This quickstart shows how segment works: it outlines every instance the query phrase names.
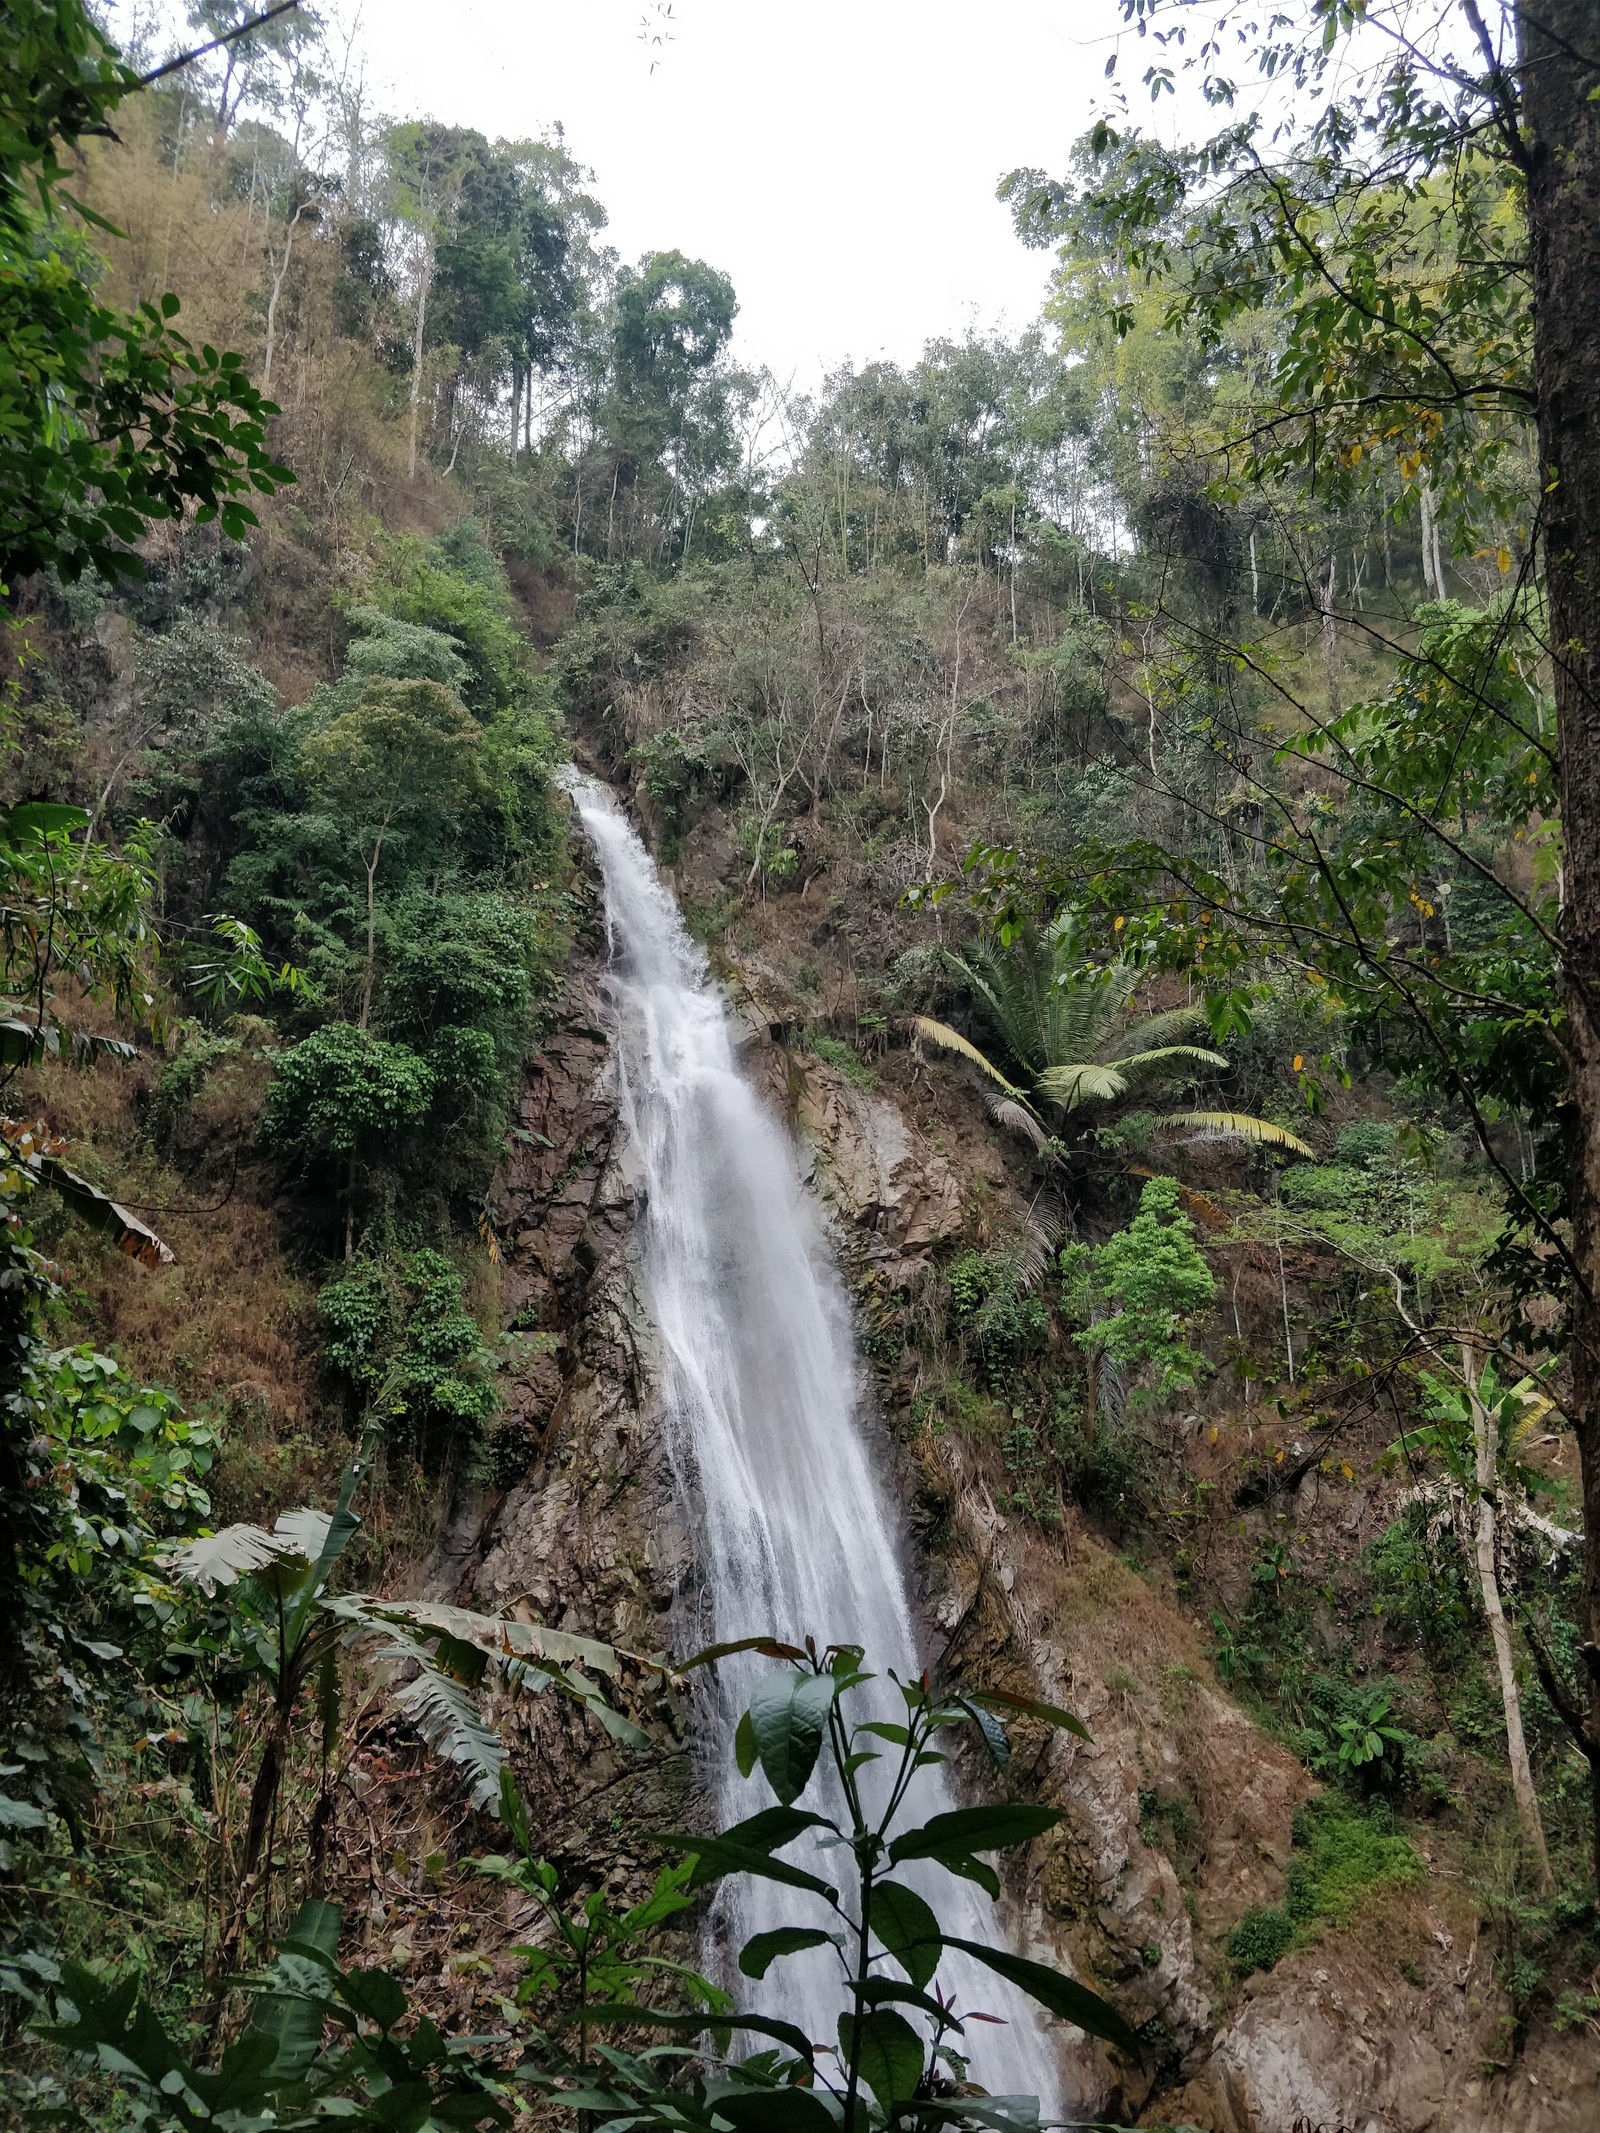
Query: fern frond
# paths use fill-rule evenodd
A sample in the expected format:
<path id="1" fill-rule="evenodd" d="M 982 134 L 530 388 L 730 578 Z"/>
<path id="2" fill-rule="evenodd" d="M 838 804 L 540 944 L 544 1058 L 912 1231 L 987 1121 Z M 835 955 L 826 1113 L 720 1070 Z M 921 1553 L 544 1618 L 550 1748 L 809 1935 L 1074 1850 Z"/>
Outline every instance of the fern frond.
<path id="1" fill-rule="evenodd" d="M 1314 1160 L 1314 1152 L 1308 1144 L 1288 1130 L 1247 1114 L 1197 1111 L 1165 1115 L 1158 1122 L 1163 1129 L 1178 1127 L 1193 1130 L 1199 1139 L 1235 1138 L 1248 1140 L 1260 1145 L 1280 1147 L 1308 1160 Z"/>
<path id="2" fill-rule="evenodd" d="M 1046 1067 L 1054 1067 L 1078 1062 L 1107 1063 L 1118 1024 L 1136 979 L 1134 973 L 1125 965 L 1117 964 L 1087 973 L 1062 960 L 1053 969 L 1047 1015 Z"/>
<path id="3" fill-rule="evenodd" d="M 959 1054 L 975 1064 L 1011 1098 L 1025 1104 L 1027 1100 L 1025 1093 L 1010 1082 L 988 1059 L 976 1045 L 946 1024 L 925 1016 L 913 1015 L 910 1019 L 913 1030 L 919 1037 L 944 1049 Z"/>

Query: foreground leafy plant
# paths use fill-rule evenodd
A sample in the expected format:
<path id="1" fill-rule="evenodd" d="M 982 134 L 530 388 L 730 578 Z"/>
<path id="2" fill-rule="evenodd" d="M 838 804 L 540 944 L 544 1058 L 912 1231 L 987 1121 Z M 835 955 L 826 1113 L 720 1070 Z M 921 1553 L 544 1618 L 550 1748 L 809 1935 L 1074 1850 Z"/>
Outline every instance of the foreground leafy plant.
<path id="1" fill-rule="evenodd" d="M 553 1688 L 597 1717 L 612 1736 L 635 1748 L 649 1746 L 648 1736 L 609 1704 L 592 1675 L 615 1676 L 620 1658 L 612 1647 L 581 1637 L 441 1604 L 331 1592 L 335 1571 L 360 1525 L 352 1503 L 370 1466 L 378 1429 L 369 1425 L 331 1514 L 305 1507 L 282 1514 L 273 1529 L 239 1523 L 170 1550 L 163 1563 L 169 1575 L 210 1595 L 228 1592 L 233 1657 L 266 1690 L 270 1711 L 232 1882 L 232 1914 L 222 1934 L 219 1968 L 235 1966 L 249 1909 L 273 1865 L 269 1840 L 296 1729 L 307 1701 L 313 1697 L 322 1746 L 323 1783 L 312 1825 L 311 1868 L 319 1867 L 319 1832 L 327 1822 L 329 1760 L 343 1720 L 344 1690 L 341 1648 L 358 1643 L 381 1663 L 405 1663 L 416 1670 L 393 1700 L 437 1754 L 462 1770 L 477 1806 L 494 1809 L 500 1801 L 505 1747 L 480 1706 L 480 1692 L 491 1676 L 519 1691 Z"/>
<path id="2" fill-rule="evenodd" d="M 717 2106 L 731 2125 L 866 2129 L 1037 2124 L 1037 2098 L 969 2099 L 956 2093 L 968 2074 L 959 2043 L 967 2020 L 938 1976 L 947 1955 L 981 1965 L 1058 2017 L 1136 2058 L 1138 2042 L 1125 2020 L 1097 1994 L 1050 1967 L 944 1930 L 932 1906 L 903 1873 L 927 1862 L 1000 1896 L 1000 1879 L 983 1854 L 1028 1842 L 1060 1822 L 1060 1810 L 1016 1802 L 939 1812 L 917 1827 L 898 1827 L 919 1771 L 947 1760 L 934 1738 L 970 1724 L 1000 1758 L 1009 1754 L 1001 1718 L 1019 1715 L 1088 1739 L 1080 1720 L 1055 1706 L 999 1692 L 937 1695 L 926 1681 L 886 1676 L 903 1716 L 884 1718 L 885 1697 L 859 1646 L 799 1647 L 753 1638 L 696 1655 L 691 1668 L 752 1648 L 782 1663 L 758 1683 L 736 1732 L 737 1765 L 747 1778 L 759 1767 L 779 1803 L 711 1837 L 671 1832 L 661 1840 L 690 1855 L 689 1892 L 738 1874 L 763 1879 L 814 1898 L 810 1922 L 768 1929 L 747 1940 L 738 1959 L 743 1974 L 760 1980 L 776 1961 L 830 1947 L 837 1952 L 844 2001 L 834 2041 L 819 2046 L 789 2021 L 746 2015 L 720 2025 L 771 2036 L 786 2051 L 769 2060 L 772 2077 L 793 2084 L 780 2121 L 770 2104 L 725 2097 Z M 855 1886 L 848 1891 L 780 1855 L 807 1835 L 851 1859 Z M 705 2019 L 623 2004 L 591 2007 L 591 2019 L 694 2032 Z M 826 1789 L 844 1803 L 843 1821 L 797 1806 L 821 1763 Z M 889 1750 L 895 1755 L 875 1803 L 867 1798 L 861 1773 Z"/>
<path id="3" fill-rule="evenodd" d="M 109 1983 L 77 1963 L 60 1966 L 53 2021 L 37 2025 L 36 2034 L 113 2079 L 131 2105 L 133 2122 L 194 2133 L 210 2133 L 220 2124 L 240 2133 L 325 2125 L 331 2118 L 357 2133 L 422 2133 L 434 2127 L 457 2133 L 512 2121 L 514 2093 L 478 2041 L 444 2037 L 427 2016 L 416 2017 L 398 1980 L 382 1969 L 342 1970 L 334 1959 L 342 1917 L 336 1906 L 315 1901 L 304 1904 L 276 1961 L 264 1975 L 246 1982 L 255 2000 L 249 2021 L 213 2070 L 196 2065 L 140 1994 L 137 1976 Z M 59 2123 L 102 2125 L 101 2115 L 62 2104 L 48 2114 Z"/>
<path id="4" fill-rule="evenodd" d="M 1009 1753 L 1002 1720 L 1017 1715 L 1088 1738 L 1071 1713 L 997 1691 L 937 1696 L 926 1681 L 891 1683 L 904 1718 L 879 1718 L 886 1700 L 857 1647 L 799 1648 L 759 1638 L 697 1654 L 693 1668 L 754 1647 L 781 1664 L 758 1682 L 735 1738 L 740 1771 L 765 1776 L 778 1803 L 713 1836 L 671 1835 L 661 1841 L 687 1854 L 636 1907 L 612 1914 L 598 1894 L 574 1909 L 562 1903 L 509 1770 L 501 1772 L 496 1803 L 518 1853 L 479 1861 L 479 1871 L 533 1897 L 546 1929 L 542 1945 L 526 1948 L 521 2002 L 541 2025 L 512 2035 L 448 2039 L 408 2005 L 404 1986 L 386 1970 L 342 1970 L 336 1959 L 341 1914 L 331 1904 L 306 1902 L 271 1969 L 242 1983 L 256 2001 L 245 2030 L 212 2070 L 195 2065 L 140 1996 L 136 1977 L 110 1982 L 77 1965 L 56 1974 L 54 2016 L 35 2033 L 113 2079 L 143 2126 L 195 2133 L 225 2121 L 234 2133 L 326 2123 L 413 2133 L 507 2123 L 531 2097 L 594 2128 L 720 2133 L 930 2133 L 934 2127 L 1038 2128 L 1037 2098 L 973 2093 L 959 2044 L 969 2020 L 938 1975 L 948 1956 L 974 1961 L 1060 2017 L 1133 2057 L 1139 2046 L 1127 2023 L 1098 1995 L 1050 1967 L 947 1931 L 909 1878 L 931 1864 L 999 1896 L 999 1877 L 983 1855 L 1031 1840 L 1061 1820 L 1058 1810 L 1013 1802 L 937 1813 L 918 1826 L 899 1826 L 918 1771 L 946 1759 L 934 1737 L 973 1724 L 999 1760 Z M 655 1931 L 726 1876 L 745 1874 L 815 1897 L 828 1924 L 798 1923 L 754 1934 L 738 1956 L 741 1974 L 759 1981 L 776 1962 L 821 1947 L 838 1951 L 842 2003 L 834 2038 L 821 2043 L 781 2017 L 737 2011 L 728 1994 L 654 1948 Z M 850 1895 L 780 1853 L 818 1831 L 856 1868 Z M 796 1806 L 819 1773 L 847 1804 L 841 1821 Z M 104 2111 L 75 2099 L 53 2115 L 64 2125 L 103 2127 Z M 861 1773 L 896 1750 L 877 1806 L 863 1798 Z M 656 2047 L 593 2040 L 604 2029 L 670 2034 Z M 678 2007 L 643 2005 L 636 1995 L 658 1981 L 678 1992 Z M 726 2056 L 735 2035 L 759 2048 L 736 2062 Z"/>

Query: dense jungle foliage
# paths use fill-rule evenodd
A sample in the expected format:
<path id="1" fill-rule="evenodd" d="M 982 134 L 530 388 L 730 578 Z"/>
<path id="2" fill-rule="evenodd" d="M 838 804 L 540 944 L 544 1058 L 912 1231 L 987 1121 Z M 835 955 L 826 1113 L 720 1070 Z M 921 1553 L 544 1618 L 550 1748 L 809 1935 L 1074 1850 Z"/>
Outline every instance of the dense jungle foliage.
<path id="1" fill-rule="evenodd" d="M 728 1832 L 631 1830 L 654 1885 L 625 1901 L 603 1857 L 547 1859 L 505 1745 L 512 1712 L 538 1694 L 643 1763 L 689 1724 L 688 1652 L 653 1653 L 416 1598 L 408 1578 L 463 1502 L 520 1481 L 534 1455 L 508 1392 L 559 1340 L 505 1312 L 493 1188 L 529 1060 L 560 1026 L 573 956 L 597 944 L 594 888 L 560 786 L 573 753 L 621 784 L 720 974 L 760 996 L 798 1079 L 903 1108 L 959 1175 L 964 1231 L 902 1278 L 853 1269 L 860 1334 L 933 1557 L 950 1527 L 952 1443 L 1000 1512 L 1063 1553 L 1086 1533 L 1203 1627 L 1214 1678 L 1311 1777 L 1279 1902 L 1246 1907 L 1210 1959 L 1214 1997 L 1443 1871 L 1467 1892 L 1504 1998 L 1506 2064 L 1539 2025 L 1581 2042 L 1600 2030 L 1600 1316 L 1600 1019 L 1600 806 L 1590 805 L 1599 493 L 1569 419 L 1600 288 L 1600 77 L 1579 4 L 1442 11 L 1427 41 L 1384 41 L 1390 11 L 1312 0 L 1258 33 L 1226 6 L 1128 0 L 1155 93 L 1198 68 L 1220 130 L 1174 150 L 1116 92 L 1067 170 L 1006 180 L 1019 237 L 1057 262 L 1039 324 L 833 375 L 807 399 L 734 361 L 730 280 L 676 250 L 620 261 L 578 148 L 375 114 L 312 10 L 196 0 L 181 40 L 150 24 L 121 51 L 78 0 L 0 0 L 0 575 L 4 588 L 0 1194 L 0 2022 L 10 2123 L 174 2125 L 862 2127 L 1037 2124 L 1026 2102 L 973 2096 L 939 1959 L 958 1946 L 1115 2053 L 1130 2112 L 1172 2068 L 1121 1990 L 951 1937 L 892 1865 L 925 1858 L 1001 1894 L 989 1857 L 1054 1829 L 1009 1757 L 1078 1718 L 952 1666 L 905 1688 L 903 1727 L 851 1718 L 867 1659 L 781 1623 L 735 1752 L 777 1799 Z M 830 1935 L 767 1933 L 709 1980 L 683 1918 L 727 1874 L 826 1892 L 842 1956 L 837 2040 L 743 2011 L 735 1986 Z M 855 1812 L 836 1888 L 787 1860 L 815 1766 L 935 1755 L 960 1731 L 1009 1799 L 908 1829 Z M 1151 1781 L 1140 1827 L 1186 1877 L 1199 1858 L 1195 1799 Z M 449 1836 L 412 1858 L 381 1788 L 443 1788 Z M 480 1953 L 477 1883 L 515 1895 L 515 1979 Z M 435 1979 L 404 1939 L 429 1908 L 448 1921 Z M 1294 126 L 1244 116 L 1293 84 Z M 384 1910 L 379 1854 L 409 1893 Z"/>

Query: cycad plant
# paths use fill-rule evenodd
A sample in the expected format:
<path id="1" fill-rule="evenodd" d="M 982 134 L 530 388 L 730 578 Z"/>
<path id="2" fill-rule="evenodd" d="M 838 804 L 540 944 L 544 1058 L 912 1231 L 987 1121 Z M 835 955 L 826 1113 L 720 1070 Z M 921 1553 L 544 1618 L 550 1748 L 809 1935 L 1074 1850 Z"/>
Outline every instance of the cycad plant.
<path id="1" fill-rule="evenodd" d="M 989 1102 L 997 1122 L 1043 1149 L 1066 1116 L 1093 1106 L 1112 1103 L 1191 1073 L 1196 1068 L 1227 1069 L 1226 1056 L 1192 1041 L 1205 1027 L 1202 1009 L 1184 1008 L 1151 1015 L 1129 1009 L 1138 970 L 1124 959 L 1097 967 L 1084 962 L 1070 913 L 1041 930 L 1030 928 L 1005 947 L 983 941 L 946 960 L 981 1002 L 1016 1072 L 1014 1080 L 975 1044 L 945 1023 L 920 1015 L 911 1018 L 918 1036 L 973 1061 L 1000 1090 Z M 1246 1139 L 1310 1157 L 1311 1149 L 1288 1130 L 1242 1112 L 1180 1111 L 1161 1115 L 1162 1128 Z"/>

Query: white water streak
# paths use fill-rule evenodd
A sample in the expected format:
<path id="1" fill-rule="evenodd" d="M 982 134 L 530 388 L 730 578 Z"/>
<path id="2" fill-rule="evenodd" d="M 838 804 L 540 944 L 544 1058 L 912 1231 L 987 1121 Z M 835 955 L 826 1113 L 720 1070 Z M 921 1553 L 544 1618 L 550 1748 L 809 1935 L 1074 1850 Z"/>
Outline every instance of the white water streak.
<path id="1" fill-rule="evenodd" d="M 872 1666 L 914 1676 L 919 1666 L 897 1530 L 859 1425 L 853 1334 L 841 1286 L 787 1140 L 737 1067 L 727 1013 L 649 855 L 601 785 L 580 781 L 573 798 L 603 870 L 612 954 L 608 983 L 627 1125 L 645 1178 L 644 1274 L 664 1353 L 663 1391 L 674 1459 L 699 1524 L 711 1619 L 699 1623 L 709 1642 L 762 1634 L 863 1644 Z M 991 2091 L 1038 2093 L 1047 2113 L 1059 2103 L 1061 2063 L 1030 2002 L 964 1958 L 945 1958 L 939 1977 L 963 2005 L 1006 2016 L 1006 2028 L 972 2024 L 959 2044 Z M 831 2043 L 843 1996 L 838 1964 L 827 1950 L 775 1963 L 762 1987 L 739 1981 L 759 2010 L 799 2023 L 814 2041 Z M 719 1667 L 714 1762 L 725 1823 L 767 1805 L 766 1787 L 741 1781 L 731 1759 L 731 1728 L 761 1661 Z M 727 1885 L 715 1927 L 736 1949 L 750 1933 L 807 1920 L 804 1894 L 749 1880 Z M 916 1877 L 951 1934 L 992 1943 L 999 1939 L 993 1907 L 973 1885 L 927 1867 Z M 940 1769 L 917 1780 L 915 1819 L 956 1805 Z M 849 1854 L 822 1851 L 805 1862 L 835 1880 Z M 818 1779 L 804 1804 L 837 1815 Z"/>

